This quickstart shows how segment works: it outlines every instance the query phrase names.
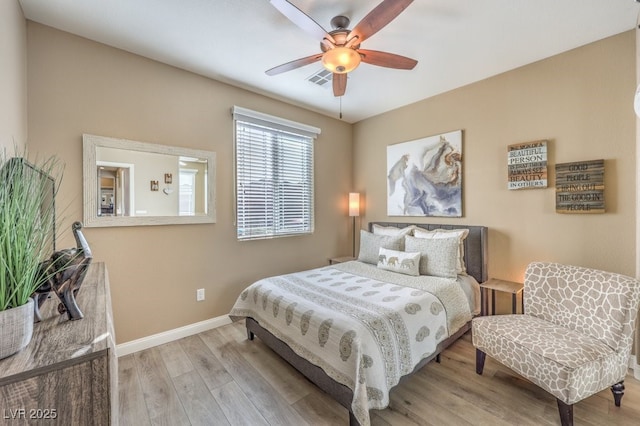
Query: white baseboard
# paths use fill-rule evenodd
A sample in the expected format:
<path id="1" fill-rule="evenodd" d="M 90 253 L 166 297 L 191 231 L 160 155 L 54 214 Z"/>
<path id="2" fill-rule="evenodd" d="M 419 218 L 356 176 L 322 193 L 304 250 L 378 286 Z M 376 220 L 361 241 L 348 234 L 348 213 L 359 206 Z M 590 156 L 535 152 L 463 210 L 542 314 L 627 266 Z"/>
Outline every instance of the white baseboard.
<path id="1" fill-rule="evenodd" d="M 231 321 L 228 315 L 218 317 L 170 330 L 142 338 L 120 344 L 116 346 L 116 355 L 120 357 L 176 340 L 225 325 L 230 324 Z"/>

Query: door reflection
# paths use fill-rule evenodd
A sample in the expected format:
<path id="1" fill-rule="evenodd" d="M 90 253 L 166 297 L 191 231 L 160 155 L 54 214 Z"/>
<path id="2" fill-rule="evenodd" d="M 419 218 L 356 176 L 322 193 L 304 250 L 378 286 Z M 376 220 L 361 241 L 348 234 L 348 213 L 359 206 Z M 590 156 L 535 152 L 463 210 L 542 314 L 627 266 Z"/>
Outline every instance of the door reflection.
<path id="1" fill-rule="evenodd" d="M 98 216 L 130 216 L 133 207 L 132 186 L 133 165 L 124 163 L 98 162 L 97 170 L 99 187 L 98 189 L 99 197 Z"/>

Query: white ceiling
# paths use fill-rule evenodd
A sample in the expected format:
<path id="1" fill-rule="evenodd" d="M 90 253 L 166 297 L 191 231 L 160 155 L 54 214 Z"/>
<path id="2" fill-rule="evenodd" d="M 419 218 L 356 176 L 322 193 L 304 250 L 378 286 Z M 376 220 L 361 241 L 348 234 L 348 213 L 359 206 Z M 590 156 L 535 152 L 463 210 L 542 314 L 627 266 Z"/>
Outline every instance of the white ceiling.
<path id="1" fill-rule="evenodd" d="M 624 31 L 634 29 L 640 5 L 632 0 L 417 0 L 388 25 L 363 43 L 361 48 L 391 52 L 416 59 L 419 64 L 411 71 L 389 69 L 363 64 L 349 75 L 346 93 L 342 100 L 343 120 L 355 122 L 415 102 Z M 264 71 L 282 63 L 320 52 L 319 42 L 291 22 L 266 0 L 20 0 L 25 18 L 224 82 L 260 93 L 335 117 L 340 110 L 340 100 L 333 96 L 330 83 L 322 88 L 305 80 L 323 67 L 317 63 L 275 76 L 267 76 Z M 330 19 L 338 14 L 351 18 L 351 28 L 382 0 L 289 0 L 330 32 Z"/>

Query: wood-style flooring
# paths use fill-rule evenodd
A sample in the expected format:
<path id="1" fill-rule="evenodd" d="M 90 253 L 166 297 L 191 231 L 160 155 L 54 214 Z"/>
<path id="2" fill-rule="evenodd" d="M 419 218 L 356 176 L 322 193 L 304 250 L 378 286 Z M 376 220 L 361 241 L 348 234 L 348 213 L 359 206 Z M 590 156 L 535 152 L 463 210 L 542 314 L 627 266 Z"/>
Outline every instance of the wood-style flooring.
<path id="1" fill-rule="evenodd" d="M 248 425 L 252 426 L 263 425 L 348 425 L 348 411 L 332 400 L 274 353 L 257 338 L 253 341 L 247 341 L 242 321 L 119 358 L 119 425 Z M 559 425 L 556 400 L 549 394 L 521 378 L 488 357 L 482 377 L 475 373 L 475 352 L 468 334 L 442 353 L 441 364 L 432 362 L 391 391 L 389 409 L 371 411 L 372 425 L 457 425 L 537 425 Z M 614 406 L 612 393 L 607 389 L 574 405 L 575 425 L 640 425 L 640 382 L 629 375 L 625 381 L 626 391 L 620 408 Z"/>

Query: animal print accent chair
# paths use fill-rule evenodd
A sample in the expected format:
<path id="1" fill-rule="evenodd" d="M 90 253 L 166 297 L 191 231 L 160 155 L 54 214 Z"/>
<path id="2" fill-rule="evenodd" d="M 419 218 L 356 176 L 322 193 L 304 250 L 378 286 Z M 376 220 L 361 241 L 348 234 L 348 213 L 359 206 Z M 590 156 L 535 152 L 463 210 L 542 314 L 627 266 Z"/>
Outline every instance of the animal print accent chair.
<path id="1" fill-rule="evenodd" d="M 573 266 L 538 262 L 529 264 L 525 274 L 524 291 L 524 314 L 488 316 L 475 318 L 472 323 L 473 343 L 476 348 L 476 373 L 482 374 L 485 356 L 488 355 L 557 397 L 562 425 L 573 425 L 573 404 L 610 386 L 614 395 L 616 405 L 619 406 L 624 391 L 623 380 L 627 372 L 640 296 L 640 282 L 632 278 L 613 273 Z"/>

